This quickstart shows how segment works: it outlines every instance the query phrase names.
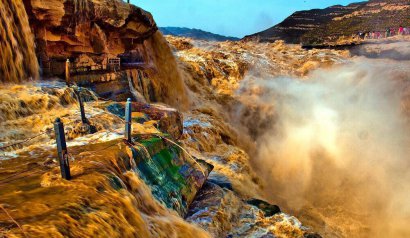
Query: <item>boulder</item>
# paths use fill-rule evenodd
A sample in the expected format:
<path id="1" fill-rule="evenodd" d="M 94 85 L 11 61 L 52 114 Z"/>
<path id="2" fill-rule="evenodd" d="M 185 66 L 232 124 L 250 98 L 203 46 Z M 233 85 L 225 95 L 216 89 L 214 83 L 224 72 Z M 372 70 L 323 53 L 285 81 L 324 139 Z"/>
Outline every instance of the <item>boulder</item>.
<path id="1" fill-rule="evenodd" d="M 225 190 L 219 186 L 208 181 L 203 186 L 196 196 L 194 201 L 191 204 L 185 219 L 190 222 L 198 225 L 209 232 L 215 237 L 226 237 L 233 226 L 238 216 L 241 202 L 239 198 L 237 197 L 230 191 Z"/>
<path id="2" fill-rule="evenodd" d="M 231 183 L 229 179 L 229 178 L 222 174 L 214 171 L 212 171 L 209 176 L 208 179 L 208 181 L 217 185 L 221 187 L 229 190 L 233 190 L 232 184 Z"/>
<path id="3" fill-rule="evenodd" d="M 265 201 L 258 199 L 250 199 L 252 200 L 248 200 L 247 203 L 260 209 L 263 211 L 265 216 L 268 217 L 272 216 L 281 212 L 281 210 L 278 205 L 273 205 Z"/>

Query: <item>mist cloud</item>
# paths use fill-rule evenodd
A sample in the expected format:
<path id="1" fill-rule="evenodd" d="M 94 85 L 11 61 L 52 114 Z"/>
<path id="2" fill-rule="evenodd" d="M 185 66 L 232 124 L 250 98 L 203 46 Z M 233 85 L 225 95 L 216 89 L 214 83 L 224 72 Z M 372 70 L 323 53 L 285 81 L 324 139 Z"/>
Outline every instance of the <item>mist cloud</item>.
<path id="1" fill-rule="evenodd" d="M 410 132 L 408 121 L 403 111 L 403 89 L 410 84 L 406 77 L 409 75 L 408 62 L 398 62 L 390 60 L 373 60 L 357 58 L 352 62 L 325 70 L 317 70 L 304 80 L 293 78 L 255 78 L 250 74 L 245 80 L 241 89 L 242 100 L 251 100 L 261 110 L 258 114 L 276 115 L 267 129 L 256 138 L 258 154 L 252 161 L 266 183 L 266 196 L 297 215 L 305 224 L 321 229 L 325 236 L 364 237 L 410 237 L 410 230 L 407 225 L 410 221 L 410 169 Z M 247 121 L 255 126 L 258 122 Z"/>

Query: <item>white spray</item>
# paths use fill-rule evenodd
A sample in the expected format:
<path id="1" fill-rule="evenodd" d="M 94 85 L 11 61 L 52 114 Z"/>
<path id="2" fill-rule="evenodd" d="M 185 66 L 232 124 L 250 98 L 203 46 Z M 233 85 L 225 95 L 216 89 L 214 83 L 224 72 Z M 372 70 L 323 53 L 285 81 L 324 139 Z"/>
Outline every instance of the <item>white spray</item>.
<path id="1" fill-rule="evenodd" d="M 410 237 L 410 229 L 407 225 L 410 221 L 410 129 L 403 105 L 403 90 L 410 86 L 408 62 L 400 62 L 389 60 L 372 60 L 356 58 L 353 62 L 326 70 L 316 70 L 305 80 L 286 78 L 271 78 L 257 79 L 251 76 L 247 77 L 241 90 L 243 100 L 251 100 L 260 108 L 270 110 L 257 113 L 271 115 L 273 109 L 276 116 L 271 123 L 271 128 L 257 138 L 257 148 L 258 154 L 253 161 L 266 183 L 265 193 L 268 198 L 299 216 L 304 223 L 313 227 L 327 237 Z"/>

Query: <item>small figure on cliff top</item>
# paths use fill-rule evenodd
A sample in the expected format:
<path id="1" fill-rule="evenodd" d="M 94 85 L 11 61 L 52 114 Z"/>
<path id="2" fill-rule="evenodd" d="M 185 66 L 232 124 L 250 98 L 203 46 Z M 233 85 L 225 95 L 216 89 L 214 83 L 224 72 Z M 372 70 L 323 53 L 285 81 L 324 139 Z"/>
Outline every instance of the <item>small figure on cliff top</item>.
<path id="1" fill-rule="evenodd" d="M 400 26 L 398 31 L 398 35 L 403 35 L 404 30 L 403 26 Z"/>
<path id="2" fill-rule="evenodd" d="M 391 34 L 390 28 L 386 28 L 385 37 L 386 38 L 390 37 L 390 32 Z"/>

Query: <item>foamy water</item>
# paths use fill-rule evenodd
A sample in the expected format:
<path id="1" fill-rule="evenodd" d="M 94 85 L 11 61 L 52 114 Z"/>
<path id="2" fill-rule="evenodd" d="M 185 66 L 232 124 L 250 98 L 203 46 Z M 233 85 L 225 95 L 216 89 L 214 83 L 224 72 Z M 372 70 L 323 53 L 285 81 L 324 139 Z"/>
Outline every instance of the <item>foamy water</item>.
<path id="1" fill-rule="evenodd" d="M 4 121 L 0 122 L 1 139 L 3 146 L 24 140 L 44 131 L 48 133 L 0 153 L 0 177 L 1 197 L 0 205 L 16 219 L 22 227 L 21 230 L 11 222 L 5 214 L 0 213 L 0 221 L 9 228 L 0 228 L 0 235 L 37 237 L 69 235 L 80 237 L 87 236 L 132 237 L 142 236 L 147 237 L 211 237 L 204 230 L 186 222 L 173 211 L 168 209 L 155 198 L 150 189 L 138 175 L 136 167 L 128 171 L 122 160 L 117 153 L 123 147 L 119 145 L 123 138 L 124 124 L 123 120 L 103 109 L 107 102 L 93 101 L 85 101 L 86 118 L 98 129 L 93 135 L 89 133 L 86 126 L 81 123 L 77 102 L 72 90 L 60 82 L 51 81 L 16 85 L 2 85 L 0 89 L 1 100 L 0 107 Z M 65 125 L 67 144 L 72 176 L 76 178 L 75 183 L 61 180 L 56 157 L 56 147 L 53 128 L 55 117 L 61 117 Z M 149 133 L 158 131 L 152 123 L 143 124 L 133 123 L 133 133 Z M 83 97 L 94 100 L 93 93 L 83 89 Z M 124 189 L 118 189 L 110 182 L 113 176 Z M 49 216 L 44 213 L 58 214 L 57 218 Z"/>
<path id="2" fill-rule="evenodd" d="M 244 80 L 239 96 L 243 100 L 251 100 L 260 109 L 257 114 L 275 114 L 274 119 L 264 133 L 257 138 L 257 146 L 258 156 L 251 159 L 266 182 L 266 195 L 296 215 L 305 224 L 330 237 L 409 237 L 410 229 L 402 224 L 410 222 L 410 207 L 408 201 L 410 190 L 408 183 L 410 177 L 408 156 L 410 152 L 410 128 L 408 115 L 405 106 L 410 82 L 407 78 L 410 74 L 409 63 L 390 60 L 373 60 L 362 58 L 356 58 L 349 62 L 326 70 L 322 69 L 314 71 L 303 80 L 295 78 L 273 78 L 268 76 L 261 78 L 250 75 Z M 250 120 L 248 127 L 253 128 Z"/>
<path id="3" fill-rule="evenodd" d="M 5 159 L 16 158 L 21 153 L 39 148 L 51 149 L 55 148 L 54 130 L 53 130 L 55 118 L 60 117 L 65 125 L 65 129 L 68 134 L 68 146 L 84 145 L 90 143 L 98 143 L 116 139 L 122 136 L 123 122 L 116 116 L 111 114 L 99 107 L 102 102 L 94 101 L 98 99 L 91 91 L 83 90 L 81 95 L 83 99 L 94 100 L 85 102 L 86 117 L 90 119 L 93 124 L 99 128 L 98 132 L 94 134 L 82 133 L 82 130 L 88 130 L 81 125 L 79 108 L 75 94 L 72 88 L 67 88 L 63 82 L 59 81 L 38 81 L 38 82 L 16 85 L 10 84 L 0 86 L 1 99 L 0 108 L 2 115 L 2 121 L 0 124 L 0 142 L 2 146 L 17 145 L 1 151 L 0 154 L 1 159 Z"/>

